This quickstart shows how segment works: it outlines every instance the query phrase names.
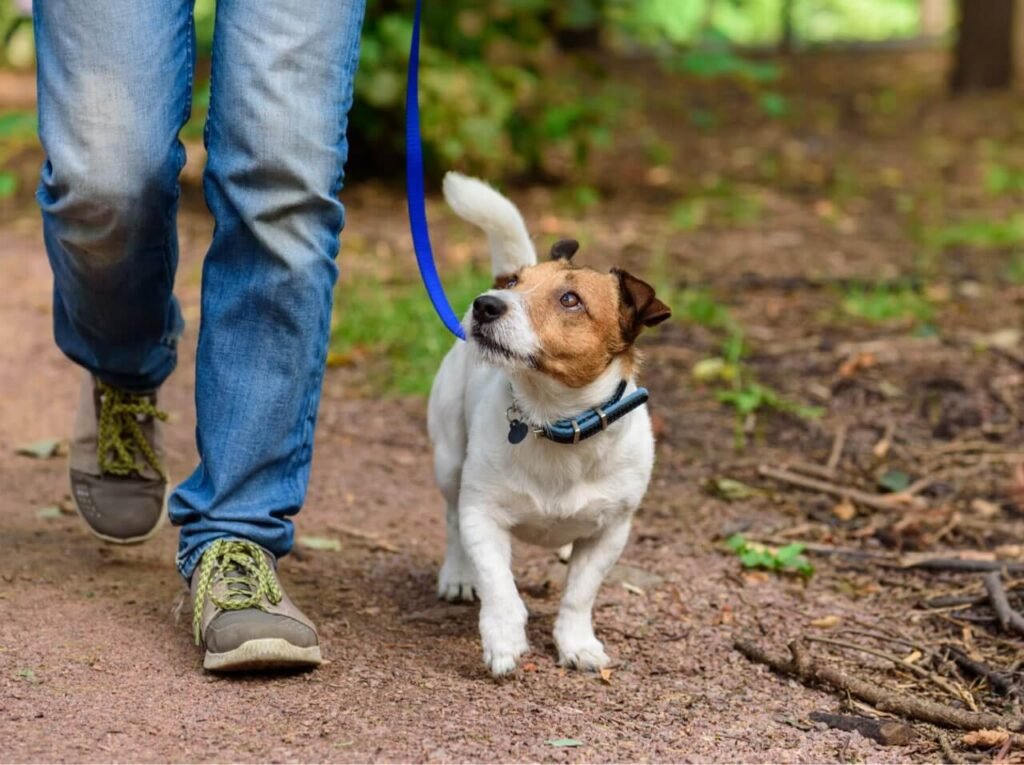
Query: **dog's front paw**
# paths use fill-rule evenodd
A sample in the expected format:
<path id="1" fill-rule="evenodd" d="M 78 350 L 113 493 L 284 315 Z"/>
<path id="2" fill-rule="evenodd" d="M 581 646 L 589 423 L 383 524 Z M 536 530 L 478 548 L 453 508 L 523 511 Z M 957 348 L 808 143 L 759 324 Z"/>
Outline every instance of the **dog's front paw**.
<path id="1" fill-rule="evenodd" d="M 493 676 L 498 677 L 511 673 L 516 667 L 518 658 L 529 650 L 525 629 L 525 608 L 521 606 L 522 618 L 517 618 L 518 612 L 512 618 L 507 614 L 488 615 L 482 613 L 480 623 L 484 661 Z"/>
<path id="2" fill-rule="evenodd" d="M 474 600 L 474 572 L 471 562 L 463 558 L 447 555 L 439 574 L 437 591 L 438 597 L 450 602 Z"/>
<path id="3" fill-rule="evenodd" d="M 602 669 L 610 663 L 610 659 L 604 650 L 601 642 L 596 639 L 587 644 L 570 648 L 559 646 L 559 664 L 584 671 L 596 671 Z"/>
<path id="4" fill-rule="evenodd" d="M 602 669 L 610 663 L 610 659 L 604 650 L 603 645 L 593 634 L 592 627 L 579 625 L 574 627 L 567 627 L 563 625 L 556 625 L 554 636 L 559 655 L 559 664 L 585 671 L 596 671 Z"/>

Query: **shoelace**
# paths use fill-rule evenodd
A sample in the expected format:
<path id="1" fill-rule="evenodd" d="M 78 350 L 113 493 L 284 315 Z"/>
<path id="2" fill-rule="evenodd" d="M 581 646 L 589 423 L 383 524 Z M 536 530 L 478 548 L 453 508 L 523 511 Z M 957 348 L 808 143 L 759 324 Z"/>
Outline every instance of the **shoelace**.
<path id="1" fill-rule="evenodd" d="M 196 645 L 202 645 L 201 627 L 205 601 L 207 595 L 215 607 L 226 611 L 254 608 L 265 610 L 264 599 L 275 605 L 281 601 L 283 596 L 278 580 L 263 551 L 257 544 L 248 541 L 219 539 L 213 542 L 203 555 L 194 602 L 193 629 Z M 223 580 L 227 591 L 222 599 L 213 593 L 212 586 L 217 580 Z"/>
<path id="2" fill-rule="evenodd" d="M 142 431 L 140 421 L 146 417 L 166 421 L 168 414 L 159 410 L 147 396 L 120 390 L 104 383 L 98 382 L 101 397 L 98 430 L 98 459 L 100 472 L 111 475 L 126 476 L 139 471 L 136 456 L 137 451 L 160 476 L 166 478 L 163 468 L 154 450 Z"/>

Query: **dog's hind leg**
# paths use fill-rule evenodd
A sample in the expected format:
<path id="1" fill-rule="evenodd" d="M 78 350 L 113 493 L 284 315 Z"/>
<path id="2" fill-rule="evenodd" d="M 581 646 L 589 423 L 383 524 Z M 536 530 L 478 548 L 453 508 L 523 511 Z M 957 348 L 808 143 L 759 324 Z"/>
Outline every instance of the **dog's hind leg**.
<path id="1" fill-rule="evenodd" d="M 472 563 L 464 550 L 460 534 L 458 506 L 462 467 L 461 452 L 438 447 L 435 452 L 435 474 L 446 503 L 447 537 L 445 558 L 439 574 L 437 591 L 439 597 L 449 601 L 472 601 L 474 597 L 474 571 Z"/>
<path id="2" fill-rule="evenodd" d="M 595 636 L 592 623 L 592 609 L 597 594 L 603 581 L 618 559 L 628 539 L 630 525 L 629 520 L 624 520 L 603 530 L 593 537 L 577 540 L 573 545 L 564 593 L 554 627 L 554 637 L 561 664 L 585 670 L 595 670 L 606 666 L 610 661 L 601 643 Z"/>

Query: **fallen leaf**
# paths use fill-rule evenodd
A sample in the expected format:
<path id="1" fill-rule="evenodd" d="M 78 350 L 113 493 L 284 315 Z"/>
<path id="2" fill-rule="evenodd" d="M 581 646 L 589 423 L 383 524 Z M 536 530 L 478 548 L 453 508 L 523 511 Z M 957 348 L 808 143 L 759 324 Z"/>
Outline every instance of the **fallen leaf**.
<path id="1" fill-rule="evenodd" d="M 37 517 L 43 519 L 53 519 L 62 517 L 64 514 L 61 508 L 57 506 L 48 506 L 38 510 L 36 513 Z"/>
<path id="2" fill-rule="evenodd" d="M 1002 745 L 1008 740 L 1010 735 L 1007 731 L 982 729 L 983 730 L 972 731 L 965 734 L 962 739 L 962 743 L 966 746 L 977 748 L 989 748 Z"/>
<path id="3" fill-rule="evenodd" d="M 35 672 L 30 667 L 17 672 L 16 677 L 30 683 L 35 684 L 39 682 Z"/>
<path id="4" fill-rule="evenodd" d="M 970 504 L 970 509 L 981 518 L 986 519 L 995 518 L 1001 511 L 1001 507 L 996 503 L 980 498 L 975 498 Z"/>
<path id="5" fill-rule="evenodd" d="M 522 665 L 523 671 L 528 672 L 533 672 L 538 669 L 537 664 L 533 662 L 527 662 Z"/>
<path id="6" fill-rule="evenodd" d="M 551 739 L 546 741 L 547 744 L 555 747 L 566 748 L 579 747 L 583 746 L 583 742 L 576 739 L 568 738 L 559 738 L 557 739 Z"/>
<path id="7" fill-rule="evenodd" d="M 332 551 L 340 551 L 342 548 L 340 541 L 334 538 L 313 536 L 301 536 L 298 540 L 300 545 L 310 549 Z"/>
<path id="8" fill-rule="evenodd" d="M 900 492 L 907 488 L 911 482 L 911 478 L 906 472 L 898 470 L 889 470 L 878 479 L 878 483 L 881 487 L 886 489 L 891 492 Z"/>
<path id="9" fill-rule="evenodd" d="M 829 615 L 812 620 L 810 623 L 811 626 L 820 629 L 833 629 L 841 623 L 841 617 L 837 615 Z"/>
<path id="10" fill-rule="evenodd" d="M 844 379 L 849 378 L 856 374 L 859 370 L 869 369 L 877 365 L 878 361 L 876 356 L 872 353 L 868 352 L 862 352 L 843 362 L 839 368 L 838 373 L 839 377 Z"/>
<path id="11" fill-rule="evenodd" d="M 58 452 L 61 445 L 61 441 L 56 439 L 46 439 L 16 447 L 15 452 L 18 455 L 31 457 L 37 459 L 48 459 L 54 457 Z"/>
<path id="12" fill-rule="evenodd" d="M 853 502 L 847 498 L 844 498 L 831 509 L 833 514 L 839 521 L 847 522 L 853 519 L 857 514 L 857 509 Z"/>
<path id="13" fill-rule="evenodd" d="M 600 669 L 600 677 L 602 682 L 608 685 L 611 685 L 612 670 L 607 668 Z"/>
<path id="14" fill-rule="evenodd" d="M 737 480 L 725 477 L 711 478 L 706 482 L 705 487 L 708 492 L 728 501 L 734 501 L 748 499 L 753 497 L 762 496 L 764 492 Z"/>

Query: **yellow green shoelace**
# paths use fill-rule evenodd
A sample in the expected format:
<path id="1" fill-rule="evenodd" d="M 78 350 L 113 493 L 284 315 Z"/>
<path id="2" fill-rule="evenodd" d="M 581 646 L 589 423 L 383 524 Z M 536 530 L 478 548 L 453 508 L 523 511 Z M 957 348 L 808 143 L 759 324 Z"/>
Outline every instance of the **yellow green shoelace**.
<path id="1" fill-rule="evenodd" d="M 240 610 L 254 608 L 265 610 L 264 599 L 275 605 L 281 601 L 283 596 L 277 578 L 262 549 L 253 542 L 221 539 L 212 543 L 203 555 L 194 602 L 193 629 L 196 645 L 202 645 L 201 627 L 205 600 L 208 595 L 214 606 L 222 610 Z M 217 579 L 222 579 L 226 586 L 227 592 L 223 599 L 214 594 L 211 588 Z"/>
<path id="2" fill-rule="evenodd" d="M 99 381 L 101 397 L 98 430 L 98 460 L 101 473 L 120 476 L 126 476 L 139 471 L 136 454 L 140 454 L 161 477 L 166 478 L 163 468 L 152 446 L 147 440 L 141 428 L 140 421 L 147 417 L 163 421 L 167 419 L 167 413 L 160 411 L 148 397 L 120 390 Z"/>

